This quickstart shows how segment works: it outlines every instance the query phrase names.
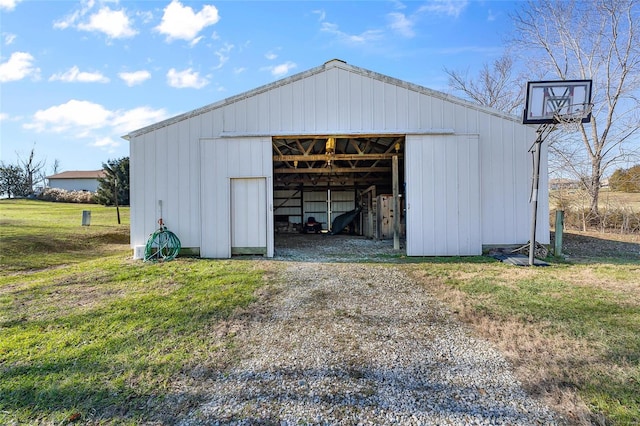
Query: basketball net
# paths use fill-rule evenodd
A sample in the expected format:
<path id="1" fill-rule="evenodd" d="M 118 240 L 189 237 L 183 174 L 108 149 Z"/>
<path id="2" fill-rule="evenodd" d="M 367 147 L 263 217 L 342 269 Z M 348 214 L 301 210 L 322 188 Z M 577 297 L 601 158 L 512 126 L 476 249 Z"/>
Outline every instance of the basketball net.
<path id="1" fill-rule="evenodd" d="M 580 125 L 584 117 L 588 116 L 591 112 L 593 105 L 589 103 L 587 104 L 575 104 L 575 106 L 580 106 L 584 108 L 568 108 L 575 111 L 568 113 L 562 113 L 558 112 L 554 113 L 553 117 L 556 124 L 561 126 L 565 131 L 570 132 L 576 132 L 580 130 Z"/>

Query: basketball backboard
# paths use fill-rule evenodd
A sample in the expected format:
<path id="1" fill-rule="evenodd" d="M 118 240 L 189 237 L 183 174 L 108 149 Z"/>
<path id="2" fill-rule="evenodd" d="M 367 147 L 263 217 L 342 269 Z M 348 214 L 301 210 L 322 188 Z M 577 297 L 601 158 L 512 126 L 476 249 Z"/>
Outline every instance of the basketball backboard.
<path id="1" fill-rule="evenodd" d="M 585 123 L 589 122 L 591 114 L 591 98 L 592 80 L 558 80 L 556 81 L 533 81 L 527 83 L 526 101 L 523 119 L 523 124 L 552 124 L 568 120 Z"/>

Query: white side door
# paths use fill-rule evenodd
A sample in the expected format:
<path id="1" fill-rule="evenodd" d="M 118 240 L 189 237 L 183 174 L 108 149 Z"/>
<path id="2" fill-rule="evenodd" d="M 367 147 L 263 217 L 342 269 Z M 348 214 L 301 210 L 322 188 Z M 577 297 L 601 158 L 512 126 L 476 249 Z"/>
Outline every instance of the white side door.
<path id="1" fill-rule="evenodd" d="M 230 178 L 231 210 L 230 214 L 231 222 L 231 254 L 267 254 L 267 201 L 266 178 Z"/>

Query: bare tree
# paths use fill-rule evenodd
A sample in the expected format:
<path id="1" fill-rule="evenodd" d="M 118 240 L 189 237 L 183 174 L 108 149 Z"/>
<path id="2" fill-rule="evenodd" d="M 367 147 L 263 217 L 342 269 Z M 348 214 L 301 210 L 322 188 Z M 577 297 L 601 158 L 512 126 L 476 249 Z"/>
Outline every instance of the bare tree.
<path id="1" fill-rule="evenodd" d="M 592 217 L 598 217 L 598 204 L 601 181 L 608 167 L 637 153 L 636 139 L 640 131 L 638 111 L 640 95 L 640 0 L 530 0 L 513 17 L 516 29 L 514 44 L 524 55 L 529 69 L 546 72 L 545 77 L 551 79 L 593 79 L 593 111 L 590 123 L 578 125 L 577 132 L 553 139 L 550 151 L 563 166 L 569 168 L 583 183 L 590 197 L 590 213 Z"/>
<path id="2" fill-rule="evenodd" d="M 54 161 L 51 167 L 52 173 L 54 175 L 59 173 L 60 172 L 61 164 L 59 159 L 54 159 Z"/>
<path id="3" fill-rule="evenodd" d="M 19 164 L 23 171 L 27 188 L 28 194 L 33 194 L 37 185 L 44 182 L 45 177 L 44 174 L 44 170 L 46 163 L 44 160 L 36 161 L 35 156 L 35 147 L 31 150 L 27 160 L 23 160 L 18 157 L 19 161 Z"/>
<path id="4" fill-rule="evenodd" d="M 490 65 L 485 63 L 476 77 L 469 77 L 468 71 L 464 72 L 444 68 L 449 77 L 449 87 L 455 91 L 460 93 L 465 97 L 482 105 L 498 109 L 507 113 L 516 114 L 522 110 L 524 94 L 522 80 L 522 76 L 515 76 L 515 66 L 513 57 L 508 51 Z"/>

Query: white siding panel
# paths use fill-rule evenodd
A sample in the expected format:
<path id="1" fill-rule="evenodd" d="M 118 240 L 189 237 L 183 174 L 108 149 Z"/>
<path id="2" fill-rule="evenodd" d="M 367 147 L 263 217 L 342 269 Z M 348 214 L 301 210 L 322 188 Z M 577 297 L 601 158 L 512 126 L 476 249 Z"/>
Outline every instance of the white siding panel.
<path id="1" fill-rule="evenodd" d="M 385 100 L 384 83 L 374 79 L 372 88 L 373 92 L 373 101 L 372 105 L 373 109 L 373 129 L 386 129 L 385 116 Z"/>
<path id="2" fill-rule="evenodd" d="M 376 128 L 374 123 L 373 84 L 373 80 L 367 79 L 361 79 L 362 84 L 361 95 L 362 99 L 361 103 L 362 107 L 362 112 L 360 117 L 361 121 L 361 130 L 368 130 Z"/>
<path id="3" fill-rule="evenodd" d="M 482 210 L 483 223 L 482 221 L 483 244 L 493 245 L 526 243 L 529 238 L 531 209 L 529 204 L 532 170 L 532 158 L 528 150 L 536 137 L 534 130 L 494 116 L 482 115 L 479 121 L 482 147 L 481 153 L 482 173 L 482 193 L 483 197 Z M 541 208 L 537 221 L 542 224 L 537 234 L 537 241 L 544 243 L 549 243 L 547 176 L 542 172 L 541 188 L 544 190 L 539 195 L 539 204 Z M 546 153 L 543 151 L 544 161 L 546 165 Z"/>
<path id="4" fill-rule="evenodd" d="M 328 71 L 326 75 L 327 79 L 325 89 L 327 93 L 327 129 L 339 129 L 340 120 L 338 104 L 340 100 L 339 91 L 339 75 L 341 74 L 338 70 L 334 69 Z"/>
<path id="5" fill-rule="evenodd" d="M 401 87 L 396 87 L 396 101 L 395 114 L 396 118 L 395 129 L 408 129 L 409 101 L 409 89 Z"/>
<path id="6" fill-rule="evenodd" d="M 477 255 L 482 253 L 482 243 L 480 225 L 480 197 L 479 188 L 478 137 L 471 135 L 458 136 L 411 136 L 407 137 L 406 156 L 407 200 L 407 254 L 411 256 L 458 255 Z"/>
<path id="7" fill-rule="evenodd" d="M 349 119 L 348 128 L 358 131 L 362 131 L 363 127 L 363 115 L 365 114 L 363 101 L 362 84 L 363 80 L 361 76 L 351 73 L 349 76 L 349 87 L 345 87 L 345 93 L 349 93 L 349 99 L 344 101 L 349 112 Z"/>
<path id="8" fill-rule="evenodd" d="M 144 214 L 144 199 L 140 196 L 145 193 L 144 178 L 144 168 L 145 164 L 144 147 L 141 138 L 130 141 L 129 145 L 130 161 L 130 229 L 130 245 L 132 249 L 137 245 L 142 245 L 146 243 L 143 233 L 143 222 L 142 218 Z"/>
<path id="9" fill-rule="evenodd" d="M 266 179 L 266 186 L 265 203 L 269 203 L 267 210 L 267 256 L 273 257 L 272 173 L 271 152 L 271 138 L 231 138 L 229 139 L 204 139 L 200 141 L 201 163 L 202 236 L 201 249 L 201 256 L 211 258 L 227 258 L 231 256 L 231 212 L 230 179 L 235 178 L 261 177 Z"/>
<path id="10" fill-rule="evenodd" d="M 397 128 L 397 92 L 396 94 L 397 88 L 396 86 L 385 83 L 383 86 L 384 100 L 383 107 L 384 121 L 384 125 L 383 129 L 392 131 Z"/>
<path id="11" fill-rule="evenodd" d="M 421 107 L 420 96 L 417 92 L 413 91 L 408 91 L 407 108 L 407 129 L 416 129 L 421 128 Z"/>
<path id="12" fill-rule="evenodd" d="M 291 131 L 297 131 L 304 130 L 302 126 L 305 122 L 304 99 L 304 81 L 298 81 L 292 84 L 292 116 Z"/>
<path id="13" fill-rule="evenodd" d="M 293 110 L 293 92 L 292 85 L 286 85 L 279 88 L 280 95 L 279 104 L 278 108 L 280 109 L 280 124 L 279 128 L 285 132 L 290 132 L 294 129 Z"/>
<path id="14" fill-rule="evenodd" d="M 316 93 L 315 89 L 316 79 L 312 77 L 311 79 L 303 80 L 303 105 L 304 113 L 303 130 L 306 132 L 313 132 L 317 129 L 316 108 Z"/>
<path id="15" fill-rule="evenodd" d="M 316 124 L 315 122 L 316 129 L 319 133 L 326 132 L 329 127 L 329 111 L 328 104 L 327 81 L 327 74 L 319 74 L 313 77 L 315 102 L 315 116 Z"/>

